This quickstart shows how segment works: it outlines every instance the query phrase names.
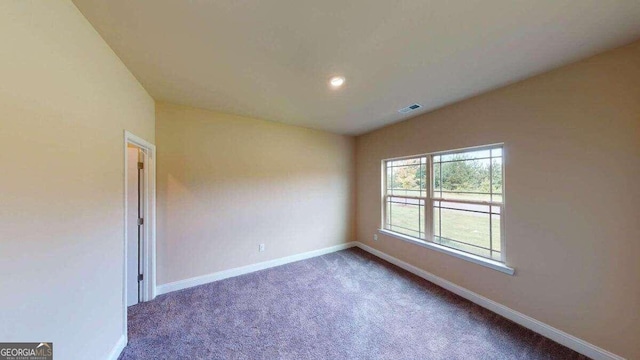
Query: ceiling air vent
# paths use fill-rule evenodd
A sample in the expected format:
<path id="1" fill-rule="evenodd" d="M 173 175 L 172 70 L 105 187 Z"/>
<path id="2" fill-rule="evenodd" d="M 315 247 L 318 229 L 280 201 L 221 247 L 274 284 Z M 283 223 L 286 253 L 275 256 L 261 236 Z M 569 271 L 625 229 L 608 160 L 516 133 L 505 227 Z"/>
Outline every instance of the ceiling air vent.
<path id="1" fill-rule="evenodd" d="M 419 104 L 413 104 L 399 110 L 397 111 L 400 113 L 405 114 L 416 110 L 421 108 L 422 106 Z"/>

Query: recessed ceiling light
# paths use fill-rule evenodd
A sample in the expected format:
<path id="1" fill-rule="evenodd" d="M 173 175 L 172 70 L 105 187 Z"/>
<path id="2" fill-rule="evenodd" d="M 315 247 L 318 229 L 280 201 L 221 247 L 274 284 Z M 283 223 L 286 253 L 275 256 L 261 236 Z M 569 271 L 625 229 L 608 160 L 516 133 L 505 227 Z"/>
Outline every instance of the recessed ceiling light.
<path id="1" fill-rule="evenodd" d="M 341 87 L 344 83 L 345 82 L 345 78 L 341 76 L 335 76 L 330 79 L 330 84 L 333 88 L 337 88 Z"/>

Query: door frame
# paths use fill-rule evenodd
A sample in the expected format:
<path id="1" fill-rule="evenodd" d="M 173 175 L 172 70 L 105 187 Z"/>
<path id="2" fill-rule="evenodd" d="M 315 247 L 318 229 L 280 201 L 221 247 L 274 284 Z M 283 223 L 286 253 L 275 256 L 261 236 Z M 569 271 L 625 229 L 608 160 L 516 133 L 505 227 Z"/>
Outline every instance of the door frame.
<path id="1" fill-rule="evenodd" d="M 128 175 L 127 164 L 127 149 L 129 144 L 139 147 L 142 151 L 144 160 L 143 177 L 143 224 L 142 251 L 143 255 L 141 258 L 144 277 L 141 282 L 142 294 L 141 302 L 153 300 L 156 295 L 156 160 L 156 146 L 126 130 L 124 132 L 123 160 L 124 168 L 124 216 L 123 271 L 123 307 L 124 335 L 127 336 L 127 240 L 127 225 L 128 199 L 127 179 Z"/>

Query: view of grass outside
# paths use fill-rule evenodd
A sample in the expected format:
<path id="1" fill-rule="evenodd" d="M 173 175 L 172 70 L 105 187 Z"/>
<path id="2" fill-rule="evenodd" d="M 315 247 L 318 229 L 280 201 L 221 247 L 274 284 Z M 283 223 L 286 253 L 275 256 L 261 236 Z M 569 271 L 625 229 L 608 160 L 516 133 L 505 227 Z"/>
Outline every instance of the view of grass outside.
<path id="1" fill-rule="evenodd" d="M 433 179 L 428 179 L 427 157 L 420 157 L 387 162 L 387 195 L 391 195 L 386 206 L 386 229 L 417 238 L 425 239 L 424 219 L 425 215 L 425 203 L 432 207 L 433 218 L 429 220 L 427 226 L 433 226 L 434 242 L 453 248 L 485 257 L 501 260 L 501 221 L 500 217 L 502 197 L 502 147 L 490 149 L 433 156 L 431 160 Z M 433 186 L 433 199 L 446 199 L 454 201 L 429 201 L 428 186 Z"/>
<path id="2" fill-rule="evenodd" d="M 501 241 L 500 232 L 500 215 L 496 214 L 492 214 L 491 227 L 489 225 L 489 214 L 476 213 L 472 212 L 446 209 L 439 209 L 435 206 L 433 210 L 434 216 L 434 236 L 437 236 L 435 242 L 464 251 L 476 254 L 485 257 L 490 257 L 500 260 Z M 489 249 L 494 250 L 492 254 Z"/>
<path id="3" fill-rule="evenodd" d="M 425 215 L 424 206 L 412 205 L 408 205 L 392 203 L 390 206 L 390 210 L 387 214 L 391 214 L 391 230 L 410 236 L 418 238 L 424 238 L 424 229 L 421 229 L 422 225 L 421 221 Z"/>

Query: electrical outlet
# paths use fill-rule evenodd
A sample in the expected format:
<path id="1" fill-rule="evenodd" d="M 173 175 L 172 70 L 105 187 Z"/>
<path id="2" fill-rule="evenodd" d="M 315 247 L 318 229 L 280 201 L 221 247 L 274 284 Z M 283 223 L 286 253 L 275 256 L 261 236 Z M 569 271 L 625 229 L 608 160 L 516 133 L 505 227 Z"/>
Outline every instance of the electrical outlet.
<path id="1" fill-rule="evenodd" d="M 265 250 L 265 244 L 259 244 L 259 252 L 264 252 Z"/>
<path id="2" fill-rule="evenodd" d="M 374 234 L 373 236 L 373 240 L 376 241 L 378 240 L 378 234 Z"/>

